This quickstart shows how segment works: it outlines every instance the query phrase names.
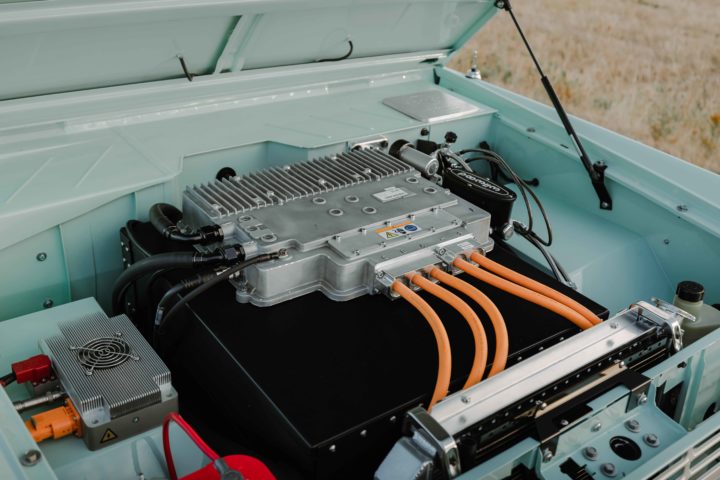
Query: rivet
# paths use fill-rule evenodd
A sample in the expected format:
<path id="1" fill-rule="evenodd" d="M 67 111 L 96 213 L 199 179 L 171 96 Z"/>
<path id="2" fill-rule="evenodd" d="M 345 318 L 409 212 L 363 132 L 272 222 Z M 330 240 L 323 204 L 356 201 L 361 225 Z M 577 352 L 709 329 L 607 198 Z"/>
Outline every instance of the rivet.
<path id="1" fill-rule="evenodd" d="M 584 457 L 592 461 L 596 460 L 598 456 L 598 452 L 596 448 L 591 446 L 587 446 L 582 452 Z"/>
<path id="2" fill-rule="evenodd" d="M 660 444 L 659 438 L 656 434 L 649 433 L 644 436 L 643 439 L 646 444 L 652 447 L 658 447 Z"/>
<path id="3" fill-rule="evenodd" d="M 630 431 L 636 433 L 640 431 L 640 424 L 637 420 L 633 419 L 629 420 L 625 422 L 625 427 Z"/>
<path id="4" fill-rule="evenodd" d="M 554 457 L 553 453 L 548 449 L 545 449 L 543 453 L 543 462 L 547 463 L 548 462 Z"/>
<path id="5" fill-rule="evenodd" d="M 35 449 L 31 449 L 26 452 L 20 456 L 20 461 L 22 465 L 27 466 L 33 466 L 37 464 L 41 460 L 42 456 L 41 452 Z"/>
<path id="6" fill-rule="evenodd" d="M 617 471 L 615 465 L 611 463 L 606 463 L 601 466 L 601 472 L 607 476 L 612 477 L 616 476 Z"/>

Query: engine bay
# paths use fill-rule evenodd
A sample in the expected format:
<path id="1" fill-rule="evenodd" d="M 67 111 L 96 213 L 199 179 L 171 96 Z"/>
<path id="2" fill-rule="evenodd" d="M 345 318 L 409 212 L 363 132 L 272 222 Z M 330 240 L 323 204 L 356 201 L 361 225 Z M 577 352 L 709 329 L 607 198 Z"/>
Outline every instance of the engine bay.
<path id="1" fill-rule="evenodd" d="M 440 53 L 411 53 L 388 64 L 359 59 L 342 71 L 293 67 L 283 77 L 250 70 L 225 83 L 196 82 L 192 90 L 173 81 L 158 92 L 119 88 L 115 98 L 97 92 L 69 93 L 65 105 L 39 100 L 44 121 L 27 126 L 34 106 L 1 106 L 4 155 L 16 162 L 16 172 L 5 179 L 0 261 L 10 274 L 0 279 L 0 358 L 9 373 L 4 404 L 27 441 L 22 458 L 60 478 L 76 478 L 78 469 L 110 477 L 161 478 L 195 471 L 236 455 L 258 457 L 277 478 L 537 478 L 579 478 L 637 474 L 646 460 L 656 457 L 714 414 L 712 362 L 696 367 L 716 345 L 714 327 L 693 324 L 699 284 L 709 310 L 720 288 L 712 267 L 720 264 L 713 209 L 664 177 L 645 184 L 635 179 L 645 157 L 664 162 L 659 153 L 578 120 L 587 150 L 609 167 L 605 180 L 613 199 L 612 211 L 602 207 L 561 125 L 548 108 L 480 82 L 467 88 L 468 79 L 437 65 Z M 173 424 L 178 410 L 215 451 L 208 461 Z M 250 465 L 236 458 L 239 473 Z"/>

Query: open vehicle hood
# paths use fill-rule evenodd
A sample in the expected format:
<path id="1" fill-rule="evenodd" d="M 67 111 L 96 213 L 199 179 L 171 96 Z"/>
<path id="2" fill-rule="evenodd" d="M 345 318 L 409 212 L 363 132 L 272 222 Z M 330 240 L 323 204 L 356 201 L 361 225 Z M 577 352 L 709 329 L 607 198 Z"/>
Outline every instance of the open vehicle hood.
<path id="1" fill-rule="evenodd" d="M 44 0 L 14 1 L 0 0 L 0 63 L 3 73 L 0 89 L 0 100 L 181 78 L 185 75 L 180 59 L 184 60 L 188 73 L 194 77 L 230 74 L 243 70 L 252 70 L 288 65 L 311 64 L 323 59 L 341 58 L 349 52 L 352 40 L 352 58 L 382 57 L 387 55 L 426 52 L 449 54 L 461 47 L 497 10 L 491 0 L 440 1 L 428 0 L 300 0 L 134 0 L 99 1 L 95 0 Z"/>

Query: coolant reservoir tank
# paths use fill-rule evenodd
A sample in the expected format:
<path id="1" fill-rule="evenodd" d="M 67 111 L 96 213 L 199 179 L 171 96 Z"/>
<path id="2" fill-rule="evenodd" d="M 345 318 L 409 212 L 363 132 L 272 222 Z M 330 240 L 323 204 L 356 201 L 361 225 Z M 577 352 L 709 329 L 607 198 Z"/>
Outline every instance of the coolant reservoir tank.
<path id="1" fill-rule="evenodd" d="M 704 288 L 701 284 L 691 281 L 683 281 L 678 284 L 673 302 L 674 305 L 695 316 L 695 321 L 684 320 L 682 327 L 684 331 L 683 340 L 683 345 L 688 345 L 692 343 L 720 326 L 720 311 L 712 306 L 704 303 Z"/>

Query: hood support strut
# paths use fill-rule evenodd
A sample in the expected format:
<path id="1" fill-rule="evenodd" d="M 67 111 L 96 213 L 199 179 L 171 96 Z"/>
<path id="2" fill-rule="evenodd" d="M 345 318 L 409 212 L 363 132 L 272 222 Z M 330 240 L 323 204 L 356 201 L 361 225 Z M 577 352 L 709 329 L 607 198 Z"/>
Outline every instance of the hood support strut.
<path id="1" fill-rule="evenodd" d="M 550 81 L 543 71 L 528 41 L 513 12 L 510 0 L 495 0 L 495 7 L 506 10 L 509 14 L 537 70 L 541 77 L 541 82 L 547 93 L 568 135 L 571 139 L 578 155 L 590 178 L 600 202 L 600 208 L 604 210 L 612 210 L 612 199 L 608 190 L 605 184 L 605 171 L 607 166 L 604 162 L 600 161 L 592 163 L 568 117 Z"/>

